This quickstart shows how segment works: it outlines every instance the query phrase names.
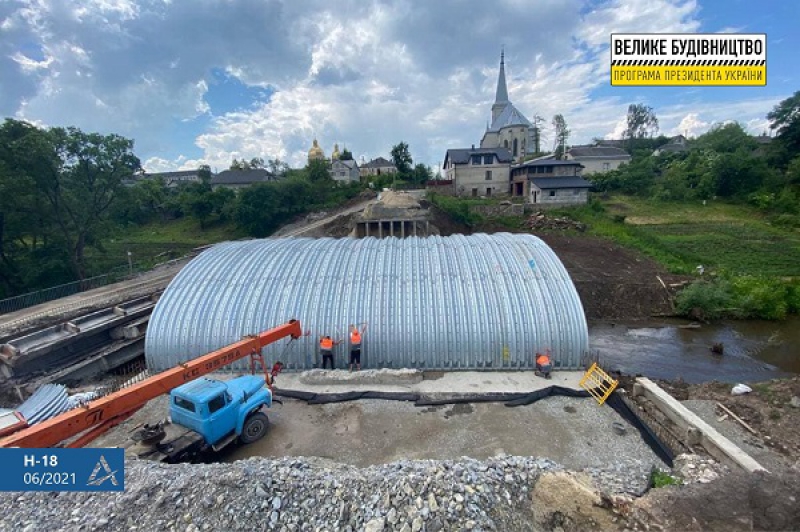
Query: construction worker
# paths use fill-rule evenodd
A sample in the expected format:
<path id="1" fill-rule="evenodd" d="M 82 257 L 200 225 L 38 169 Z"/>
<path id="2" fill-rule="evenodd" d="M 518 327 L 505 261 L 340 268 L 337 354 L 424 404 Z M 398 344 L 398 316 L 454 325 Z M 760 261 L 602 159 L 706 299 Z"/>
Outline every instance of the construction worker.
<path id="1" fill-rule="evenodd" d="M 365 322 L 360 331 L 356 325 L 350 324 L 350 360 L 349 367 L 350 371 L 353 371 L 353 365 L 356 364 L 357 371 L 361 371 L 361 351 L 362 335 L 365 331 L 367 326 Z"/>
<path id="2" fill-rule="evenodd" d="M 551 378 L 552 366 L 551 360 L 548 352 L 544 353 L 546 354 L 538 353 L 536 355 L 536 373 L 548 379 Z"/>
<path id="3" fill-rule="evenodd" d="M 334 346 L 342 342 L 340 341 L 335 341 L 329 336 L 323 336 L 320 340 L 320 351 L 322 355 L 323 363 L 323 369 L 327 368 L 327 362 L 330 361 L 331 369 L 335 369 L 334 365 L 333 350 Z"/>

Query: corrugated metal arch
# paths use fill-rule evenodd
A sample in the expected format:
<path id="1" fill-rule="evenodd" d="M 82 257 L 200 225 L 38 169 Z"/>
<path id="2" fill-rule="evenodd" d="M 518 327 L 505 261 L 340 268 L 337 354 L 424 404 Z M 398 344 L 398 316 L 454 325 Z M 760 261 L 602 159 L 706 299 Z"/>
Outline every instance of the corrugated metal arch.
<path id="1" fill-rule="evenodd" d="M 190 262 L 170 283 L 150 318 L 146 339 L 146 358 L 150 369 L 163 370 L 296 317 L 311 335 L 298 340 L 285 354 L 283 342 L 264 349 L 266 361 L 282 360 L 290 370 L 316 367 L 319 336 L 327 334 L 346 341 L 336 348 L 337 367 L 343 367 L 348 354 L 347 329 L 349 324 L 368 322 L 362 353 L 363 367 L 407 367 L 429 369 L 520 369 L 533 367 L 535 351 L 550 348 L 556 367 L 577 369 L 588 348 L 588 331 L 583 308 L 571 278 L 556 255 L 543 241 L 533 235 L 500 233 L 418 238 L 310 239 L 277 239 L 231 242 L 216 245 Z"/>

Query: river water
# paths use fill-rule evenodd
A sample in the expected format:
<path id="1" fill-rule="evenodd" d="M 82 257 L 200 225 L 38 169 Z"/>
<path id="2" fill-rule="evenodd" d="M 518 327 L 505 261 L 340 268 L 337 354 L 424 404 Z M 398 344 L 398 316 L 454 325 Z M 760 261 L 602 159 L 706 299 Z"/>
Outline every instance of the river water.
<path id="1" fill-rule="evenodd" d="M 590 323 L 589 329 L 591 350 L 598 353 L 601 366 L 607 370 L 618 370 L 626 374 L 665 379 L 681 378 L 688 382 L 701 382 L 715 380 L 726 382 L 757 381 L 800 373 L 800 317 L 793 317 L 781 322 L 753 321 L 734 321 L 705 325 L 696 329 L 680 327 L 689 323 L 681 320 L 665 320 L 643 323 Z M 724 344 L 724 356 L 713 354 L 709 348 L 716 343 Z"/>

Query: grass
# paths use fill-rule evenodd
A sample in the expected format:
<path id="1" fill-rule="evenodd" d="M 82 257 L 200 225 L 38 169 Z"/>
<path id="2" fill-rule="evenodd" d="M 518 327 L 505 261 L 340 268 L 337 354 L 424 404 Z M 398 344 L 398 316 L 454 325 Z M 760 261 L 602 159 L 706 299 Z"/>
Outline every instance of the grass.
<path id="1" fill-rule="evenodd" d="M 616 196 L 601 203 L 605 209 L 598 210 L 587 207 L 568 209 L 561 211 L 588 224 L 590 233 L 611 239 L 619 243 L 639 250 L 667 266 L 674 273 L 690 274 L 698 265 L 740 275 L 791 277 L 800 276 L 800 231 L 771 226 L 759 211 L 751 207 L 713 201 L 704 206 L 700 203 L 657 202 L 622 196 Z"/>
<path id="2" fill-rule="evenodd" d="M 678 479 L 669 474 L 670 473 L 663 472 L 657 469 L 653 469 L 651 473 L 650 480 L 652 488 L 661 488 L 666 486 L 675 485 L 679 483 Z"/>
<path id="3" fill-rule="evenodd" d="M 203 230 L 197 221 L 190 216 L 166 222 L 149 224 L 142 226 L 119 227 L 104 243 L 102 251 L 91 248 L 86 252 L 94 275 L 108 272 L 116 268 L 123 269 L 127 268 L 127 251 L 131 252 L 135 267 L 140 270 L 148 269 L 160 262 L 179 257 L 199 246 L 240 238 L 246 236 L 231 222 L 209 221 Z"/>

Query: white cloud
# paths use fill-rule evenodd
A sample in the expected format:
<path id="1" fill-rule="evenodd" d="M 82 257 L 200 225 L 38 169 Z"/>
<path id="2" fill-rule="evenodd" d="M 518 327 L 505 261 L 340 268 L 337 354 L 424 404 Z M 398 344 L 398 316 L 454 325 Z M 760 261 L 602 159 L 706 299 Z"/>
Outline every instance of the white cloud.
<path id="1" fill-rule="evenodd" d="M 706 131 L 710 126 L 710 124 L 700 119 L 698 113 L 687 113 L 684 117 L 683 117 L 678 125 L 669 132 L 670 135 L 678 135 L 680 134 L 690 138 L 696 137 Z"/>
<path id="2" fill-rule="evenodd" d="M 253 0 L 162 1 L 91 0 L 77 4 L 67 0 L 28 0 L 20 10 L 0 1 L 0 77 L 19 81 L 9 89 L 0 84 L 0 111 L 54 125 L 69 125 L 132 136 L 148 170 L 181 169 L 206 162 L 217 169 L 227 168 L 232 158 L 279 157 L 300 166 L 315 135 L 329 154 L 335 141 L 364 157 L 385 156 L 400 139 L 409 142 L 414 159 L 435 165 L 447 149 L 479 143 L 494 95 L 500 44 L 505 44 L 510 99 L 530 118 L 544 118 L 543 139 L 549 143 L 551 117 L 563 113 L 572 132 L 571 143 L 588 142 L 594 137 L 618 136 L 624 128 L 628 98 L 611 93 L 599 96 L 608 82 L 608 41 L 610 32 L 691 32 L 700 29 L 700 9 L 696 0 L 540 0 L 533 10 L 524 0 L 506 0 L 470 10 L 469 21 L 452 15 L 465 9 L 463 0 L 428 2 L 343 0 L 335 5 L 325 1 Z M 759 128 L 774 99 L 759 99 L 735 104 L 691 103 L 665 106 L 652 102 L 664 131 L 700 130 L 717 121 L 735 117 L 752 128 Z M 208 100 L 211 69 L 219 69 L 249 86 L 275 89 L 269 101 L 231 107 L 239 110 L 213 116 Z M 180 128 L 198 117 L 210 120 L 190 147 Z M 41 54 L 13 47 L 12 42 L 38 44 Z"/>

